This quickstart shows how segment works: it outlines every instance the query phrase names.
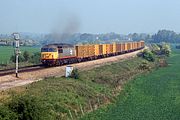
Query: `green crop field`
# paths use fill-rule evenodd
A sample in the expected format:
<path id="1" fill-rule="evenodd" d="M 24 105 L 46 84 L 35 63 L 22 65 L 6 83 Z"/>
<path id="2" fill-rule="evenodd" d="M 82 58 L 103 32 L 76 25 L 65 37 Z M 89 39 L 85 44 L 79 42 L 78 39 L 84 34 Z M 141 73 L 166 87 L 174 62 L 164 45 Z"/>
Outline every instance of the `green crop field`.
<path id="1" fill-rule="evenodd" d="M 10 58 L 14 53 L 14 48 L 11 46 L 0 46 L 0 64 L 3 63 L 9 63 Z M 20 47 L 21 52 L 26 51 L 24 50 L 31 52 L 29 53 L 39 52 L 40 50 L 40 48 L 38 47 Z"/>
<path id="2" fill-rule="evenodd" d="M 172 55 L 168 60 L 169 66 L 167 67 L 156 70 L 149 74 L 141 75 L 135 78 L 135 79 L 124 86 L 124 89 L 118 97 L 116 102 L 115 103 L 108 106 L 100 109 L 87 115 L 83 118 L 81 119 L 102 120 L 179 120 L 180 118 L 180 60 L 180 50 L 175 50 Z"/>

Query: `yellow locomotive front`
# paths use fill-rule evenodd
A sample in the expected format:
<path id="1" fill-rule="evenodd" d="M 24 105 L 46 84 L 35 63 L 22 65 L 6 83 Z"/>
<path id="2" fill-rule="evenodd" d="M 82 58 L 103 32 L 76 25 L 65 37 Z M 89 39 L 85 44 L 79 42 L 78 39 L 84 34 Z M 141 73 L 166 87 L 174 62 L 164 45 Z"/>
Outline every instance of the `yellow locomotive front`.
<path id="1" fill-rule="evenodd" d="M 52 46 L 43 46 L 45 47 L 41 48 L 41 62 L 44 64 L 50 65 L 51 64 L 55 64 L 56 60 L 57 62 L 58 56 L 58 49 L 56 47 Z"/>
<path id="2" fill-rule="evenodd" d="M 75 49 L 73 45 L 62 43 L 53 43 L 55 44 L 50 44 L 46 45 L 41 48 L 41 61 L 43 65 L 52 66 L 57 65 L 61 65 L 71 63 L 77 61 L 76 58 L 75 53 Z"/>

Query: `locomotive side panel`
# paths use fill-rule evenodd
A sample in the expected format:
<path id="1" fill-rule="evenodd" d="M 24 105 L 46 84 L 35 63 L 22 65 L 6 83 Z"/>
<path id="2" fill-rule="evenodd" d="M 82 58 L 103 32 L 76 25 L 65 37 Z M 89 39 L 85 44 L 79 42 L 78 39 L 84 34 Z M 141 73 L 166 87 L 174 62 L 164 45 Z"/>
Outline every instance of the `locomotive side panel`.
<path id="1" fill-rule="evenodd" d="M 70 57 L 74 57 L 75 55 L 75 48 L 73 47 L 65 47 L 67 48 L 63 48 L 59 50 L 58 51 L 59 56 L 58 54 L 59 58 L 60 59 Z"/>

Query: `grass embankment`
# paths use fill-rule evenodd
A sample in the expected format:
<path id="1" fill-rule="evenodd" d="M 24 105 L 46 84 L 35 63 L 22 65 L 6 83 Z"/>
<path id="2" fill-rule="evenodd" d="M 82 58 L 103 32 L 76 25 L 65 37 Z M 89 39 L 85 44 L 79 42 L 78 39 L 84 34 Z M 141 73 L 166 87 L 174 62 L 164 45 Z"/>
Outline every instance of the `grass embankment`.
<path id="1" fill-rule="evenodd" d="M 137 77 L 132 81 L 125 85 L 123 90 L 119 96 L 118 95 L 118 100 L 113 104 L 106 107 L 100 109 L 85 116 L 83 119 L 106 120 L 111 120 L 109 119 L 118 120 L 172 120 L 179 120 L 180 118 L 180 72 L 179 74 L 180 68 L 180 50 L 175 50 L 172 55 L 168 60 L 169 66 L 164 68 L 160 68 L 160 69 L 154 71 L 150 74 L 141 75 Z"/>
<path id="2" fill-rule="evenodd" d="M 6 64 L 10 62 L 10 58 L 14 53 L 14 48 L 11 46 L 0 46 L 0 64 Z M 40 48 L 36 47 L 25 47 L 21 46 L 23 47 L 20 46 L 20 49 L 22 53 L 25 51 L 27 51 L 31 53 L 40 52 Z"/>
<path id="3" fill-rule="evenodd" d="M 139 69 L 139 65 L 144 61 L 140 58 L 133 58 L 129 60 L 117 63 L 112 63 L 111 65 L 107 65 L 87 71 L 80 72 L 80 79 L 64 78 L 63 77 L 57 78 L 48 78 L 42 81 L 37 82 L 23 87 L 19 87 L 8 91 L 1 92 L 0 97 L 1 104 L 7 108 L 3 110 L 9 109 L 13 113 L 20 118 L 24 119 L 21 112 L 25 110 L 25 114 L 32 113 L 28 115 L 35 116 L 39 116 L 35 119 L 66 119 L 71 118 L 76 119 L 83 115 L 83 114 L 94 110 L 100 106 L 113 101 L 116 95 L 119 93 L 120 87 L 123 83 L 144 71 Z M 12 100 L 12 96 L 18 95 L 18 98 L 25 95 L 29 96 L 33 96 L 38 102 L 38 106 L 43 106 L 42 110 L 47 110 L 49 114 L 44 114 L 42 115 L 37 113 L 33 113 L 34 109 L 27 110 L 28 107 L 31 106 L 31 102 L 25 99 L 28 103 L 23 104 L 21 99 L 19 102 L 13 103 L 13 101 L 17 101 L 17 98 Z M 20 113 L 16 112 L 21 108 L 21 106 L 26 106 Z M 19 105 L 19 107 L 14 108 L 11 104 Z M 0 110 L 0 114 L 7 113 Z M 12 114 L 7 114 L 6 117 L 12 116 Z M 32 97 L 28 97 L 29 99 Z"/>

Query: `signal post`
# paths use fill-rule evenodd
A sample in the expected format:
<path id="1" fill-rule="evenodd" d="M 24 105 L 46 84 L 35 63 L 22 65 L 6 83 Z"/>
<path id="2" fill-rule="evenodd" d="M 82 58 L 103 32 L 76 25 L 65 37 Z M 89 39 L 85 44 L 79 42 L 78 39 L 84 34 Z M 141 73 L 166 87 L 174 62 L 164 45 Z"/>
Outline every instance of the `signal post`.
<path id="1" fill-rule="evenodd" d="M 16 70 L 15 71 L 17 79 L 18 77 L 18 59 L 20 52 L 19 47 L 19 43 L 20 37 L 19 33 L 13 33 L 14 38 L 15 42 L 15 48 L 16 62 Z"/>

